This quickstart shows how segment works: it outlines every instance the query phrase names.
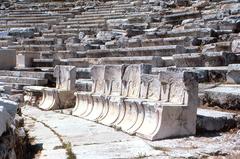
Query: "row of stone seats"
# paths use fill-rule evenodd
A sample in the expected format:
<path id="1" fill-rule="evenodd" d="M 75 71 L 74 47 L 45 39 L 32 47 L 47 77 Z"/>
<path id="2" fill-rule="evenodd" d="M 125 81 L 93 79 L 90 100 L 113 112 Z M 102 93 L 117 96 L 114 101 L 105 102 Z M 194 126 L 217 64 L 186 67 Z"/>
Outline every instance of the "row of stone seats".
<path id="1" fill-rule="evenodd" d="M 198 93 L 198 84 L 196 78 L 196 74 L 192 72 L 174 69 L 170 69 L 161 72 L 157 75 L 151 74 L 151 65 L 146 65 L 142 64 L 138 65 L 96 65 L 91 68 L 91 72 L 93 83 L 91 92 L 75 92 L 76 99 L 76 103 L 72 113 L 74 115 L 120 129 L 130 134 L 135 134 L 141 137 L 151 140 L 155 140 L 165 138 L 190 135 L 195 134 L 196 128 L 196 111 L 199 104 Z M 73 105 L 74 98 L 72 93 L 75 91 L 74 84 L 76 76 L 76 71 L 75 67 L 69 66 L 57 66 L 54 72 L 58 75 L 56 88 L 46 88 L 26 87 L 26 92 L 25 101 L 31 102 L 36 92 L 43 92 L 43 97 L 38 107 L 42 109 L 48 110 L 66 108 Z M 67 102 L 69 105 L 65 106 Z"/>

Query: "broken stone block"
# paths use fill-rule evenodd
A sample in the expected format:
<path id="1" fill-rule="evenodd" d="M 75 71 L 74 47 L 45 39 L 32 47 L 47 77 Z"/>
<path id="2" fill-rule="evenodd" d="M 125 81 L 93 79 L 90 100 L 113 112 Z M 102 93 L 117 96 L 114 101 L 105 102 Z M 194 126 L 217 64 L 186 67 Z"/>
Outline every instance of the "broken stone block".
<path id="1" fill-rule="evenodd" d="M 229 65 L 228 65 L 227 80 L 228 83 L 236 84 L 240 84 L 240 64 L 231 64 Z"/>
<path id="2" fill-rule="evenodd" d="M 13 69 L 16 65 L 16 52 L 15 50 L 5 49 L 0 49 L 0 69 L 4 69 L 8 70 Z"/>
<path id="3" fill-rule="evenodd" d="M 235 39 L 237 40 L 233 40 L 231 44 L 231 49 L 233 53 L 240 53 L 240 39 Z"/>

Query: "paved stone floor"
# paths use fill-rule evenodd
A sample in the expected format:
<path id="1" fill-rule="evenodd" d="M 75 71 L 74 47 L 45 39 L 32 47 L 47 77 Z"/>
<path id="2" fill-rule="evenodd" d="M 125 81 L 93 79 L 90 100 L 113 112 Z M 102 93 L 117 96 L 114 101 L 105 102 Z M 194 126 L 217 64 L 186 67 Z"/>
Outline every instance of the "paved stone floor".
<path id="1" fill-rule="evenodd" d="M 55 158 L 58 159 L 67 158 L 71 155 L 75 156 L 80 159 L 85 158 L 89 159 L 124 158 L 201 158 L 206 157 L 215 158 L 221 156 L 229 156 L 230 153 L 234 159 L 240 153 L 240 131 L 232 133 L 214 134 L 210 134 L 207 136 L 195 136 L 178 139 L 170 139 L 152 142 L 134 136 L 130 136 L 122 132 L 100 124 L 69 115 L 67 111 L 61 113 L 56 111 L 43 111 L 34 107 L 26 106 L 21 109 L 25 118 L 25 125 L 26 129 L 29 129 L 29 136 L 34 138 L 34 144 L 42 145 L 43 150 L 41 152 L 36 158 L 45 159 L 51 159 Z"/>

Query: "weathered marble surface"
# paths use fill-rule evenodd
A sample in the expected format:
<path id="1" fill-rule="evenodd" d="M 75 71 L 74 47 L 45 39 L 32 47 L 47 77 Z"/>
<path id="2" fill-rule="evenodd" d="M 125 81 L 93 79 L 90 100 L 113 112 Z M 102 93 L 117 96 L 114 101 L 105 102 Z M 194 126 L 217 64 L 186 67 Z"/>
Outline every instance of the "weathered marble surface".
<path id="1" fill-rule="evenodd" d="M 160 72 L 159 75 L 150 75 L 151 67 L 150 65 L 136 65 L 94 65 L 91 71 L 93 83 L 92 92 L 76 92 L 75 94 L 77 99 L 75 107 L 72 113 L 77 116 L 121 129 L 121 130 L 130 134 L 135 134 L 150 140 L 155 140 L 170 137 L 190 135 L 195 134 L 196 122 L 196 111 L 199 101 L 197 93 L 198 89 L 195 74 L 190 72 L 186 72 L 176 69 L 168 69 L 168 71 Z"/>
<path id="2" fill-rule="evenodd" d="M 34 121 L 30 120 L 26 118 L 27 127 L 31 127 L 33 124 L 35 129 L 31 129 L 30 135 L 36 138 L 36 144 L 43 144 L 44 149 L 42 154 L 40 156 L 46 155 L 49 156 L 55 151 L 55 152 L 63 155 L 64 151 L 63 149 L 55 150 L 51 150 L 54 145 L 58 145 L 60 144 L 56 136 L 52 136 L 52 133 L 49 129 L 49 127 L 56 132 L 63 138 L 65 142 L 70 142 L 72 146 L 72 150 L 77 158 L 85 158 L 86 156 L 89 158 L 135 158 L 144 157 L 165 159 L 168 158 L 186 158 L 217 157 L 233 155 L 238 156 L 240 152 L 239 142 L 240 140 L 240 132 L 228 133 L 206 134 L 176 139 L 167 139 L 153 142 L 125 134 L 120 131 L 115 131 L 114 129 L 69 115 L 65 114 L 60 114 L 61 111 L 56 112 L 50 111 L 42 111 L 33 107 L 23 107 L 23 114 L 37 119 L 39 122 Z M 39 123 L 43 122 L 48 128 Z M 51 137 L 51 141 L 47 136 Z M 68 112 L 66 109 L 64 113 Z"/>

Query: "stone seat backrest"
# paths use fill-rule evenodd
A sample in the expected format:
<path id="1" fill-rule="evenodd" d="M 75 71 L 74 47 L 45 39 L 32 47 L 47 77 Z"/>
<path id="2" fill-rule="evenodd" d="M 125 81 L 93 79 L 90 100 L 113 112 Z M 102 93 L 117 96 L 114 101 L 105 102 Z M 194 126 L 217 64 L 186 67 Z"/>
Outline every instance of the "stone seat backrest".
<path id="1" fill-rule="evenodd" d="M 94 94 L 98 94 L 102 95 L 105 94 L 105 85 L 104 78 L 105 70 L 105 66 L 103 65 L 94 65 L 93 67 L 92 65 L 91 72 L 91 77 L 93 82 L 92 87 L 92 93 Z"/>
<path id="2" fill-rule="evenodd" d="M 197 100 L 196 98 L 192 99 L 189 97 L 195 97 L 197 94 L 197 90 L 196 92 L 197 86 L 196 76 L 194 73 L 185 71 L 173 70 L 169 70 L 165 71 L 161 71 L 158 75 L 144 74 L 141 75 L 141 87 L 140 98 L 153 100 L 160 101 L 163 103 L 170 103 L 178 105 L 189 105 L 189 101 L 193 100 Z"/>
<path id="3" fill-rule="evenodd" d="M 96 65 L 92 66 L 91 71 L 91 76 L 93 81 L 92 90 L 92 94 L 105 95 L 121 96 L 135 98 L 139 98 L 140 92 L 141 78 L 141 74 L 147 74 L 151 72 L 151 65 L 143 64 L 135 64 L 133 65 Z"/>
<path id="4" fill-rule="evenodd" d="M 123 75 L 127 66 L 128 65 L 106 65 L 105 68 L 104 80 L 105 82 L 105 91 L 106 95 L 121 96 L 122 80 Z"/>
<path id="5" fill-rule="evenodd" d="M 167 71 L 163 71 L 159 73 L 159 77 L 161 90 L 160 97 L 160 101 L 165 102 L 167 102 L 178 105 L 184 105 L 188 106 L 192 100 L 199 100 L 195 98 L 198 97 L 198 88 L 197 77 L 195 73 L 184 70 L 174 69 L 168 69 Z"/>
<path id="6" fill-rule="evenodd" d="M 75 89 L 76 73 L 76 67 L 74 66 L 68 66 L 59 65 L 55 66 L 54 70 L 54 74 L 56 78 L 56 88 L 59 89 L 69 91 L 73 91 Z"/>
<path id="7" fill-rule="evenodd" d="M 140 92 L 141 78 L 141 74 L 149 74 L 151 71 L 151 65 L 143 64 L 136 64 L 132 65 L 129 65 L 125 70 L 124 75 L 123 73 L 122 84 L 122 90 L 121 95 L 125 97 L 134 98 L 139 98 Z"/>
<path id="8" fill-rule="evenodd" d="M 141 76 L 140 96 L 140 98 L 143 99 L 156 100 L 156 101 L 160 100 L 160 93 L 161 89 L 160 84 L 159 75 L 143 74 Z"/>

